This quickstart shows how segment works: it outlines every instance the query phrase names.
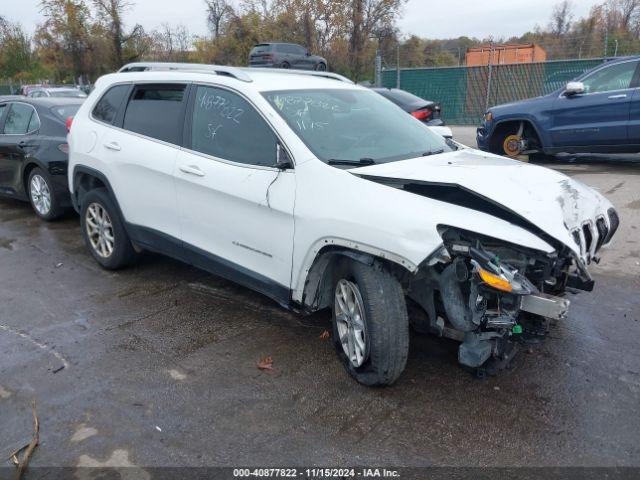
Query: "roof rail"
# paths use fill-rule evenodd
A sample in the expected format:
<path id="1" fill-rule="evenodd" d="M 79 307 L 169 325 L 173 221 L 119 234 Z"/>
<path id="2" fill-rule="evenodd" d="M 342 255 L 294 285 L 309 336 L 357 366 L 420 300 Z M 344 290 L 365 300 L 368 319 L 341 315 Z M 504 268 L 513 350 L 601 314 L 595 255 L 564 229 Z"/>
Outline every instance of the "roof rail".
<path id="1" fill-rule="evenodd" d="M 235 67 L 205 64 L 189 63 L 151 62 L 135 62 L 124 65 L 118 72 L 120 73 L 129 72 L 154 71 L 169 71 L 173 70 L 212 73 L 219 75 L 228 76 L 246 82 L 253 82 L 248 72 L 266 72 L 283 74 L 304 75 L 331 79 L 353 84 L 354 82 L 344 76 L 334 73 L 323 71 L 316 71 L 289 69 L 265 68 Z"/>
<path id="2" fill-rule="evenodd" d="M 312 76 L 326 78 L 340 81 L 353 84 L 354 82 L 346 77 L 335 73 L 325 71 L 307 70 L 288 69 L 278 68 L 262 68 L 240 67 L 239 69 L 244 71 L 265 72 L 287 74 L 292 74 Z"/>
<path id="3" fill-rule="evenodd" d="M 117 73 L 150 71 L 185 71 L 211 73 L 218 75 L 231 77 L 244 82 L 252 82 L 252 79 L 241 69 L 234 67 L 205 64 L 189 63 L 149 62 L 135 62 L 124 65 Z"/>

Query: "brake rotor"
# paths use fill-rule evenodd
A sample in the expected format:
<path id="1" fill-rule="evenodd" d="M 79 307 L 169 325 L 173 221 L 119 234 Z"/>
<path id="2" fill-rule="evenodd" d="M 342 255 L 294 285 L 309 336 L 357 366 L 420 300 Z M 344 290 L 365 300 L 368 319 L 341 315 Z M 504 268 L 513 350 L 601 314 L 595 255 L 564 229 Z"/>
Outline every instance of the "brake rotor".
<path id="1" fill-rule="evenodd" d="M 503 144 L 503 149 L 506 155 L 511 156 L 509 157 L 514 157 L 518 156 L 521 152 L 521 147 L 522 139 L 519 135 L 513 134 L 506 137 Z"/>

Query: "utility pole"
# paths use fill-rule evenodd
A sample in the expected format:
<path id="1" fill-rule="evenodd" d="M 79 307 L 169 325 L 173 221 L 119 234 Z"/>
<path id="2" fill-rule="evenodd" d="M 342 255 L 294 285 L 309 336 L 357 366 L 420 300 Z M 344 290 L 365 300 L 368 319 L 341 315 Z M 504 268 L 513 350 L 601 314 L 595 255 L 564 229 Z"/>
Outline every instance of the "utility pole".
<path id="1" fill-rule="evenodd" d="M 619 42 L 618 44 L 618 39 L 613 40 L 615 41 L 615 46 L 614 57 L 617 57 Z"/>
<path id="2" fill-rule="evenodd" d="M 604 58 L 607 58 L 608 52 L 608 36 L 609 38 L 608 26 L 607 26 L 605 31 L 604 50 Z"/>
<path id="3" fill-rule="evenodd" d="M 382 70 L 382 61 L 380 49 L 379 47 L 376 52 L 375 63 L 375 86 L 377 87 L 381 87 L 382 81 L 381 82 Z"/>
<path id="4" fill-rule="evenodd" d="M 400 44 L 398 41 L 397 50 L 397 67 L 396 88 L 400 89 L 401 87 L 401 82 L 400 61 Z"/>
<path id="5" fill-rule="evenodd" d="M 490 46 L 490 51 L 488 69 L 488 78 L 487 85 L 486 100 L 485 111 L 489 110 L 490 96 L 492 84 L 493 68 L 493 51 L 494 53 L 493 45 L 493 41 L 491 41 Z"/>

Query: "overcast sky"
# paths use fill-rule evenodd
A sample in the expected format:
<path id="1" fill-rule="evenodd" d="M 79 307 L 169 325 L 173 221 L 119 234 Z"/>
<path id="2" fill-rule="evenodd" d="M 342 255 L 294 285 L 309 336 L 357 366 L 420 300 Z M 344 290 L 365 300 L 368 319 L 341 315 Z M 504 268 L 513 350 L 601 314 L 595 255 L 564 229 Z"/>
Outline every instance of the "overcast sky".
<path id="1" fill-rule="evenodd" d="M 404 14 L 399 23 L 402 34 L 414 34 L 427 38 L 451 38 L 463 35 L 474 37 L 485 38 L 491 35 L 495 37 L 507 37 L 521 34 L 532 29 L 537 25 L 546 26 L 549 20 L 553 6 L 558 0 L 460 0 L 409 0 L 404 9 Z M 132 0 L 133 6 L 126 18 L 128 24 L 141 23 L 146 30 L 152 30 L 164 22 L 185 24 L 191 33 L 204 36 L 207 32 L 206 15 L 203 0 Z M 39 0 L 1 0 L 0 15 L 6 16 L 10 21 L 19 22 L 31 33 L 42 19 L 39 10 Z M 603 0 L 574 0 L 576 15 L 581 16 L 587 15 L 591 7 Z"/>

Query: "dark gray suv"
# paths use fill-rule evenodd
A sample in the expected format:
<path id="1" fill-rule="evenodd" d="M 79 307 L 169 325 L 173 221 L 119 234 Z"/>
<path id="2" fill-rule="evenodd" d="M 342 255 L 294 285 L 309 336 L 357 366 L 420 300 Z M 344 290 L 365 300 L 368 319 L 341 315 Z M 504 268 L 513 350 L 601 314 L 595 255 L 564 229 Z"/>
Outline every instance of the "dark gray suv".
<path id="1" fill-rule="evenodd" d="M 249 67 L 278 68 L 286 68 L 327 71 L 327 60 L 319 56 L 313 55 L 304 47 L 296 44 L 271 42 L 269 43 L 262 43 L 254 46 L 250 52 Z"/>

